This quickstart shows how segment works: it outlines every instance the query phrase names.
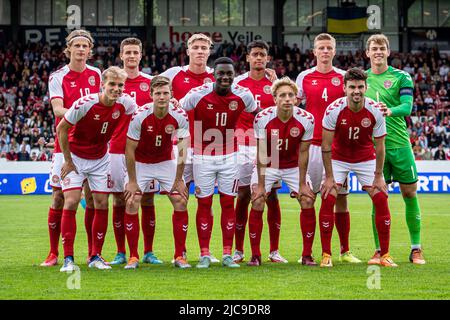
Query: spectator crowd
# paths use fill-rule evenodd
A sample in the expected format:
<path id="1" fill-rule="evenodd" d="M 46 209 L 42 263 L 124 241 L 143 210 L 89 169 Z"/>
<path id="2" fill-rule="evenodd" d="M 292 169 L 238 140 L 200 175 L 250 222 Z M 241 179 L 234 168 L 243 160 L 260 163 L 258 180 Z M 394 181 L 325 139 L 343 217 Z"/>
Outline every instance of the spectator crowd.
<path id="1" fill-rule="evenodd" d="M 37 43 L 22 44 L 18 43 L 11 43 L 4 48 L 0 48 L 0 157 L 12 161 L 51 161 L 55 131 L 55 121 L 48 95 L 48 80 L 50 73 L 65 65 L 68 61 L 63 52 L 63 47 Z M 450 98 L 450 65 L 449 56 L 442 54 L 435 48 L 424 48 L 418 53 L 392 53 L 389 60 L 390 65 L 410 73 L 415 83 L 413 110 L 411 116 L 405 118 L 410 134 L 411 145 L 417 160 L 450 160 L 450 122 L 449 118 Z M 272 58 L 269 67 L 274 69 L 279 77 L 288 76 L 294 80 L 301 71 L 311 68 L 315 65 L 314 56 L 311 50 L 301 51 L 297 45 L 280 47 L 270 44 L 270 54 Z M 156 75 L 174 66 L 181 66 L 189 64 L 184 43 L 179 47 L 163 44 L 159 48 L 154 44 L 145 48 L 141 64 L 141 71 L 148 74 Z M 246 47 L 243 43 L 237 46 L 225 42 L 215 46 L 210 58 L 210 62 L 220 56 L 228 56 L 233 60 L 238 74 L 248 71 L 246 60 Z M 114 46 L 108 43 L 99 42 L 94 49 L 93 55 L 89 63 L 103 70 L 113 65 L 121 65 L 118 46 Z M 371 66 L 363 51 L 336 54 L 334 65 L 345 70 L 354 66 L 366 69 Z"/>

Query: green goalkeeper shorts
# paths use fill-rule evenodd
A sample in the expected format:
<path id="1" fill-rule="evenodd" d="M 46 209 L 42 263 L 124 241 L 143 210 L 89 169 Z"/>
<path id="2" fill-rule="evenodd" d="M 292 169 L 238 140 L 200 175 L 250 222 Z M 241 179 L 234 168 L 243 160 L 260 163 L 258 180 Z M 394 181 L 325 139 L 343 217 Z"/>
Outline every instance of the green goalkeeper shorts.
<path id="1" fill-rule="evenodd" d="M 402 184 L 412 184 L 418 181 L 417 170 L 413 153 L 411 147 L 401 147 L 403 148 L 390 149 L 386 149 L 385 159 L 383 172 L 386 183 L 390 183 L 394 181 L 398 182 Z"/>

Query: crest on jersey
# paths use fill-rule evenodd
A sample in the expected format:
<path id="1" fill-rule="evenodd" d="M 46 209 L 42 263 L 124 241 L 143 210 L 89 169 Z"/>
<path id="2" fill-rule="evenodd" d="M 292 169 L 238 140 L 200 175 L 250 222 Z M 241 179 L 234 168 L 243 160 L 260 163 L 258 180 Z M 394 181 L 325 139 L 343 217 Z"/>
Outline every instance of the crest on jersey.
<path id="1" fill-rule="evenodd" d="M 90 76 L 88 80 L 88 81 L 91 86 L 95 86 L 96 85 L 96 81 L 94 76 Z"/>
<path id="2" fill-rule="evenodd" d="M 293 137 L 298 137 L 300 133 L 300 132 L 299 128 L 295 127 L 292 127 L 290 130 L 290 135 Z"/>
<path id="3" fill-rule="evenodd" d="M 264 93 L 269 94 L 271 94 L 271 87 L 269 85 L 265 85 L 263 89 Z"/>
<path id="4" fill-rule="evenodd" d="M 371 120 L 368 118 L 363 118 L 361 122 L 361 125 L 365 128 L 369 127 L 371 124 Z"/>
<path id="5" fill-rule="evenodd" d="M 149 85 L 147 83 L 143 82 L 141 83 L 140 84 L 140 90 L 145 92 L 146 91 L 150 90 L 149 89 Z"/>
<path id="6" fill-rule="evenodd" d="M 171 134 L 173 133 L 175 129 L 173 125 L 170 124 L 165 127 L 165 131 L 167 134 Z"/>
<path id="7" fill-rule="evenodd" d="M 385 80 L 383 85 L 384 85 L 385 88 L 388 89 L 392 87 L 392 81 L 388 80 Z"/>
<path id="8" fill-rule="evenodd" d="M 58 175 L 53 175 L 52 178 L 52 182 L 56 184 L 57 183 L 61 180 L 60 179 Z"/>
<path id="9" fill-rule="evenodd" d="M 337 77 L 333 77 L 331 81 L 334 86 L 339 86 L 341 84 L 341 80 Z"/>
<path id="10" fill-rule="evenodd" d="M 204 84 L 210 83 L 213 81 L 209 78 L 206 78 L 203 80 Z"/>
<path id="11" fill-rule="evenodd" d="M 236 101 L 231 101 L 229 105 L 229 109 L 232 111 L 233 111 L 237 110 L 238 106 L 238 102 Z"/>
<path id="12" fill-rule="evenodd" d="M 279 135 L 279 129 L 271 129 L 271 135 L 275 136 Z"/>
<path id="13" fill-rule="evenodd" d="M 120 117 L 120 111 L 118 110 L 114 112 L 113 111 L 112 118 L 112 119 L 116 119 Z"/>

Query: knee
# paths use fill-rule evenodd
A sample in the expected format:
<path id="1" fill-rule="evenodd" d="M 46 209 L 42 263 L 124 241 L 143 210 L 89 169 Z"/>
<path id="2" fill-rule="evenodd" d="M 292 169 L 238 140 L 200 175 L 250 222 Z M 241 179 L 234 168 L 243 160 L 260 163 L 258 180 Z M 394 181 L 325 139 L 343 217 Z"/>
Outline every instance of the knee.
<path id="1" fill-rule="evenodd" d="M 252 203 L 252 209 L 259 211 L 263 211 L 264 209 L 265 202 L 264 199 L 260 198 L 256 200 Z"/>
<path id="2" fill-rule="evenodd" d="M 237 197 L 240 202 L 250 202 L 250 199 L 251 195 L 250 190 L 247 190 L 247 188 L 243 188 L 239 190 Z"/>
<path id="3" fill-rule="evenodd" d="M 53 191 L 52 204 L 52 208 L 55 209 L 59 210 L 63 209 L 64 205 L 64 195 L 62 191 L 63 190 L 55 190 Z"/>
<path id="4" fill-rule="evenodd" d="M 405 198 L 412 198 L 416 197 L 416 190 L 412 189 L 407 189 L 409 190 L 402 190 L 402 197 Z"/>
<path id="5" fill-rule="evenodd" d="M 69 196 L 64 199 L 64 209 L 71 210 L 72 210 L 76 211 L 78 207 L 79 201 L 80 203 L 80 198 L 78 198 L 74 196 Z"/>
<path id="6" fill-rule="evenodd" d="M 306 209 L 313 208 L 315 203 L 314 199 L 313 199 L 309 197 L 303 196 L 300 201 L 301 208 Z"/>
<path id="7" fill-rule="evenodd" d="M 153 194 L 145 194 L 140 201 L 142 206 L 154 206 L 154 198 Z"/>
<path id="8" fill-rule="evenodd" d="M 123 194 L 114 194 L 113 199 L 113 206 L 118 207 L 124 207 L 126 204 L 124 199 Z"/>
<path id="9" fill-rule="evenodd" d="M 344 212 L 348 211 L 347 198 L 347 196 L 345 195 L 340 195 L 338 194 L 336 201 L 335 208 L 336 210 L 334 211 L 339 212 Z"/>
<path id="10" fill-rule="evenodd" d="M 176 196 L 172 197 L 172 202 L 175 211 L 186 211 L 187 207 L 187 203 L 186 199 L 185 199 L 180 196 Z"/>

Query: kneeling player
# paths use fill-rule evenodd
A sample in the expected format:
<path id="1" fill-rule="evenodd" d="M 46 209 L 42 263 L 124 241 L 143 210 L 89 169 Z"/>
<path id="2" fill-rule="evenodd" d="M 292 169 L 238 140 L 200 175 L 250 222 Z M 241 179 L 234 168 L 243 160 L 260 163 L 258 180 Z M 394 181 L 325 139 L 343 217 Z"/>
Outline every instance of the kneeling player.
<path id="1" fill-rule="evenodd" d="M 64 163 L 61 170 L 62 186 L 65 200 L 61 227 L 64 250 L 64 265 L 59 271 L 74 271 L 73 247 L 76 230 L 76 220 L 75 215 L 81 196 L 81 191 L 84 180 L 88 181 L 93 194 L 95 211 L 92 228 L 93 240 L 91 257 L 88 266 L 106 270 L 110 268 L 101 257 L 101 253 L 106 233 L 108 221 L 108 197 L 110 190 L 110 160 L 107 151 L 109 141 L 115 129 L 124 116 L 131 114 L 136 110 L 136 103 L 127 95 L 122 95 L 125 81 L 127 77 L 126 72 L 117 67 L 110 67 L 102 73 L 102 93 L 88 95 L 76 101 L 70 110 L 66 112 L 63 119 L 57 127 L 57 132 L 64 158 Z M 74 127 L 69 134 L 69 128 Z"/>
<path id="2" fill-rule="evenodd" d="M 186 239 L 188 224 L 187 200 L 188 192 L 183 178 L 184 166 L 186 155 L 186 142 L 185 138 L 189 137 L 189 122 L 185 111 L 170 104 L 172 93 L 170 81 L 167 77 L 157 76 L 151 81 L 151 94 L 154 102 L 141 107 L 131 120 L 127 135 L 126 158 L 129 181 L 126 186 L 125 195 L 126 200 L 125 229 L 130 251 L 130 258 L 125 269 L 134 269 L 138 267 L 139 256 L 138 254 L 139 226 L 138 209 L 147 187 L 155 184 L 156 180 L 160 185 L 161 193 L 167 193 L 174 209 L 172 219 L 175 244 L 174 265 L 180 268 L 190 268 L 183 254 Z M 178 140 L 178 156 L 176 161 L 172 148 L 175 133 Z"/>
<path id="3" fill-rule="evenodd" d="M 261 112 L 255 117 L 254 124 L 255 136 L 258 140 L 257 147 L 257 171 L 253 172 L 251 185 L 253 189 L 252 200 L 252 206 L 249 218 L 249 231 L 252 254 L 249 266 L 259 266 L 261 262 L 260 242 L 263 224 L 262 216 L 266 197 L 276 182 L 282 180 L 290 187 L 291 194 L 295 194 L 303 210 L 313 210 L 313 204 L 314 194 L 307 184 L 307 171 L 310 143 L 314 129 L 314 119 L 311 114 L 295 106 L 297 102 L 297 86 L 287 77 L 276 81 L 272 86 L 272 92 L 277 107 L 271 107 Z"/>
<path id="4" fill-rule="evenodd" d="M 326 178 L 321 190 L 322 200 L 319 217 L 322 246 L 322 256 L 321 267 L 332 267 L 331 252 L 331 240 L 334 223 L 333 214 L 333 209 L 336 199 L 338 186 L 341 187 L 350 171 L 354 172 L 363 187 L 372 199 L 376 213 L 376 227 L 380 238 L 381 260 L 381 265 L 391 267 L 397 266 L 393 261 L 389 254 L 390 226 L 391 223 L 386 184 L 383 175 L 383 166 L 385 154 L 384 138 L 386 134 L 386 127 L 383 115 L 376 102 L 364 96 L 367 89 L 366 74 L 358 68 L 352 68 L 344 75 L 344 86 L 346 97 L 338 99 L 327 108 L 322 124 L 323 128 L 322 155 L 326 174 Z M 372 139 L 375 138 L 375 149 Z"/>

